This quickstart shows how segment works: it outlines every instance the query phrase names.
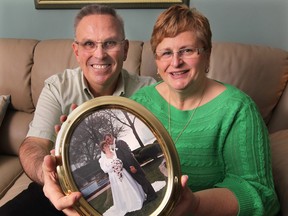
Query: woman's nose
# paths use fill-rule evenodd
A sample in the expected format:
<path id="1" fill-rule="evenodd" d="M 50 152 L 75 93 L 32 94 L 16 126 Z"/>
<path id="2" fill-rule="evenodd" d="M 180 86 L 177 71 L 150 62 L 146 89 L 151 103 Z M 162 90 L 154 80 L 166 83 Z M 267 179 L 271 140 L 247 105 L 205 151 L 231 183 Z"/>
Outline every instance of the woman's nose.
<path id="1" fill-rule="evenodd" d="M 171 60 L 171 64 L 173 67 L 177 67 L 181 64 L 182 64 L 183 61 L 179 53 L 178 52 L 174 52 Z"/>

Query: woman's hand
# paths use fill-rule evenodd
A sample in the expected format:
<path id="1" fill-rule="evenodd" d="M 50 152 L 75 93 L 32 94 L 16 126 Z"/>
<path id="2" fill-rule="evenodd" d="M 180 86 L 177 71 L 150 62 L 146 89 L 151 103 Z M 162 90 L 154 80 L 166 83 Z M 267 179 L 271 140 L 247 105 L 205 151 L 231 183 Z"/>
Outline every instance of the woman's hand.
<path id="1" fill-rule="evenodd" d="M 183 175 L 182 177 L 181 175 L 181 181 L 182 189 L 180 198 L 175 208 L 172 213 L 172 215 L 177 216 L 183 216 L 194 215 L 199 204 L 199 198 L 189 189 L 187 185 L 188 181 L 188 177 L 187 175 Z"/>
<path id="2" fill-rule="evenodd" d="M 172 215 L 178 216 L 195 215 L 207 215 L 220 216 L 229 215 L 229 216 L 233 215 L 237 215 L 239 211 L 238 201 L 233 192 L 226 188 L 212 188 L 196 192 L 192 192 L 187 185 L 188 180 L 188 176 L 184 175 L 181 179 L 182 190 L 180 198 L 174 210 L 173 211 Z"/>

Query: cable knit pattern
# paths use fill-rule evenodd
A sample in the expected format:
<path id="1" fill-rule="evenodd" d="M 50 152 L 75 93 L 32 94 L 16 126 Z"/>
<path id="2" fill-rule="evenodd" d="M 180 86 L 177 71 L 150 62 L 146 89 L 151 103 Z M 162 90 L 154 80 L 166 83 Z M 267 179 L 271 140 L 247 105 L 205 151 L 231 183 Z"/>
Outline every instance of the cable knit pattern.
<path id="1" fill-rule="evenodd" d="M 230 189 L 236 196 L 238 200 L 240 209 L 239 215 L 270 215 L 274 215 L 279 209 L 279 205 L 274 187 L 271 169 L 270 149 L 267 129 L 261 116 L 254 102 L 244 93 L 230 85 L 225 85 L 227 89 L 217 97 L 197 109 L 191 122 L 177 142 L 176 147 L 180 158 L 182 173 L 189 175 L 189 186 L 193 192 L 215 187 L 222 187 Z M 140 103 L 153 112 L 168 130 L 168 104 L 155 89 L 156 83 L 154 85 L 142 88 L 137 93 L 132 96 L 132 99 Z M 174 141 L 186 123 L 193 110 L 183 111 L 171 106 L 171 135 Z"/>

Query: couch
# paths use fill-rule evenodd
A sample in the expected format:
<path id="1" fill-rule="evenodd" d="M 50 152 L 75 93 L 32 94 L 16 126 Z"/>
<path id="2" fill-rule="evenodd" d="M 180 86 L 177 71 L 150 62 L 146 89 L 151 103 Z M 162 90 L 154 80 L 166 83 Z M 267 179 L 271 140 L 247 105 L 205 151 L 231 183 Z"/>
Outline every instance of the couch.
<path id="1" fill-rule="evenodd" d="M 28 126 L 33 117 L 34 110 L 45 79 L 55 73 L 61 72 L 66 68 L 78 67 L 71 48 L 72 39 L 64 39 L 45 40 L 1 38 L 0 43 L 0 92 L 2 103 L 0 122 L 2 115 L 3 120 L 0 126 L 0 206 L 26 188 L 30 181 L 23 171 L 18 156 L 18 149 L 28 130 Z M 281 205 L 281 215 L 288 215 L 288 88 L 288 52 L 280 49 L 256 45 L 221 42 L 213 42 L 213 46 L 209 73 L 207 75 L 212 78 L 237 86 L 253 98 L 257 104 L 270 133 L 273 171 L 275 185 Z M 141 75 L 152 76 L 159 80 L 149 42 L 139 41 L 130 41 L 130 47 L 127 59 L 124 66 L 129 72 Z"/>

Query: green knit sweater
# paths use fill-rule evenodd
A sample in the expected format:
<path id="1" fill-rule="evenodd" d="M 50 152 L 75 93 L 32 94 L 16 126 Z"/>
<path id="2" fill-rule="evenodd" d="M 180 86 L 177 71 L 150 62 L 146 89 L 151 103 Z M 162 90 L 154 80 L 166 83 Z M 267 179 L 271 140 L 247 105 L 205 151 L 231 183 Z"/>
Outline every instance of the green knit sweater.
<path id="1" fill-rule="evenodd" d="M 189 186 L 193 192 L 215 187 L 228 188 L 234 193 L 238 200 L 240 209 L 239 215 L 249 215 L 254 216 L 259 215 L 275 215 L 279 210 L 279 204 L 274 187 L 271 166 L 271 162 L 268 132 L 261 116 L 254 102 L 245 94 L 231 85 L 225 84 L 226 90 L 218 96 L 209 102 L 197 108 L 191 121 L 178 140 L 175 144 L 179 155 L 181 165 L 182 173 L 189 176 Z M 170 134 L 174 142 L 182 131 L 194 110 L 182 111 L 170 105 L 170 130 L 169 127 L 169 113 L 168 104 L 154 87 L 160 83 L 142 88 L 131 97 L 134 100 L 143 105 L 155 115 L 162 123 Z"/>

